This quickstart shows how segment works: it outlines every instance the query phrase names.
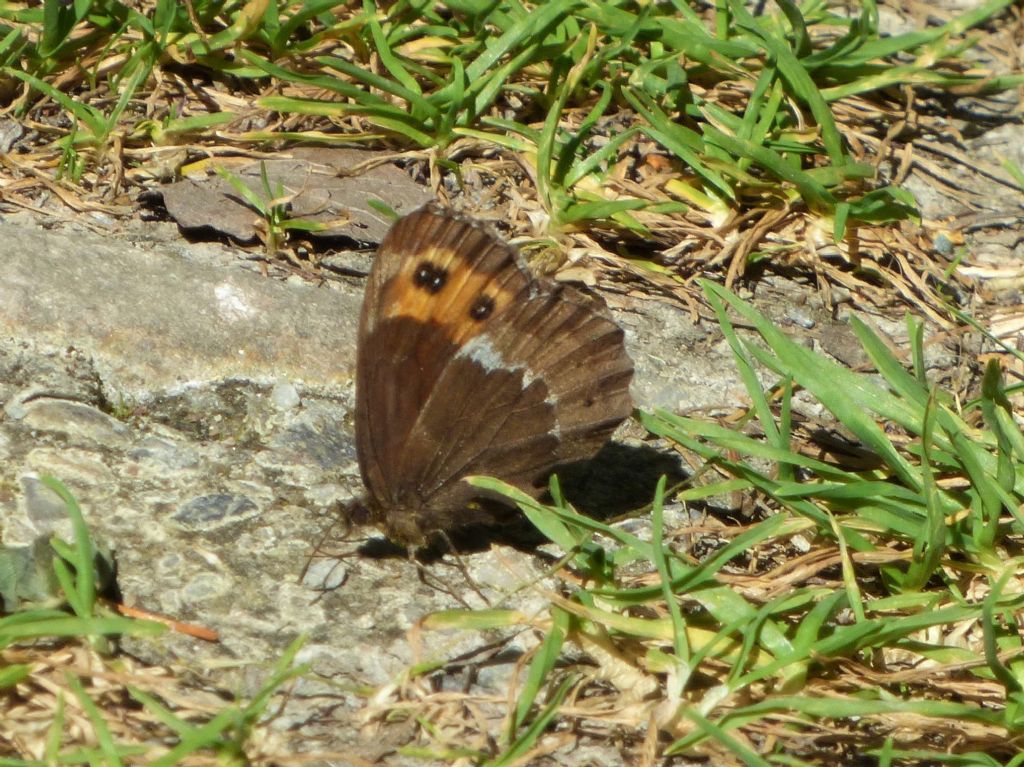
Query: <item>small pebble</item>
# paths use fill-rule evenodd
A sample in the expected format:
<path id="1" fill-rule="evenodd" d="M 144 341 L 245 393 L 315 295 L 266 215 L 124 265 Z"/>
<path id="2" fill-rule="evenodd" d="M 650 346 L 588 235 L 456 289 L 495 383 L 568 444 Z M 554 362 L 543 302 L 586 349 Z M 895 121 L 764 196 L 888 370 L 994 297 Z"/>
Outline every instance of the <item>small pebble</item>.
<path id="1" fill-rule="evenodd" d="M 300 396 L 297 389 L 292 383 L 283 380 L 277 382 L 274 386 L 271 393 L 271 400 L 275 408 L 281 411 L 287 411 L 296 408 L 301 402 Z"/>
<path id="2" fill-rule="evenodd" d="M 321 590 L 332 590 L 341 586 L 347 578 L 347 569 L 341 565 L 338 560 L 322 559 L 312 563 L 306 571 L 302 581 L 302 585 Z"/>
<path id="3" fill-rule="evenodd" d="M 794 307 L 787 310 L 785 316 L 788 321 L 797 326 L 806 329 L 810 329 L 814 327 L 816 323 L 808 313 L 802 309 Z"/>
<path id="4" fill-rule="evenodd" d="M 791 545 L 800 553 L 805 553 L 809 552 L 811 548 L 810 543 L 803 535 L 794 535 L 790 540 Z"/>

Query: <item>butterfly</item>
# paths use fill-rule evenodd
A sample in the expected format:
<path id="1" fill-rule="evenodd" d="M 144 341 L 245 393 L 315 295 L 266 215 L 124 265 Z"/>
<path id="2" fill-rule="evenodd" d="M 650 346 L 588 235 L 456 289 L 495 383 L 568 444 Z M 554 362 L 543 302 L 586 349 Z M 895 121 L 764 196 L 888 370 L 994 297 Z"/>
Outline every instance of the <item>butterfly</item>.
<path id="1" fill-rule="evenodd" d="M 367 281 L 358 337 L 355 416 L 358 462 L 367 493 L 362 502 L 369 517 L 392 541 L 407 547 L 427 546 L 441 534 L 485 522 L 495 501 L 461 479 L 476 474 L 495 476 L 536 495 L 556 466 L 591 458 L 633 409 L 629 391 L 634 366 L 623 345 L 624 335 L 601 300 L 569 287 L 533 277 L 514 249 L 481 223 L 433 202 L 397 220 L 380 245 Z"/>

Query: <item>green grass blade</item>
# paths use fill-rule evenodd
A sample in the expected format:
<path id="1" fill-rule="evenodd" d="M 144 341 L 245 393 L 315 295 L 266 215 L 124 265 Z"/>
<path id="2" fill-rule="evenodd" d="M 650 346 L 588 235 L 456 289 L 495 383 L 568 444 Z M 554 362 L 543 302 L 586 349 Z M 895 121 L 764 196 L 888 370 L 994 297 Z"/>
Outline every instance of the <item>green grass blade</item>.
<path id="1" fill-rule="evenodd" d="M 670 700 L 679 699 L 689 679 L 691 670 L 689 662 L 690 650 L 687 640 L 686 625 L 674 591 L 664 542 L 664 525 L 663 512 L 666 477 L 662 475 L 657 485 L 652 506 L 652 546 L 653 560 L 658 574 L 662 592 L 663 603 L 667 609 L 673 628 L 673 648 L 676 667 L 674 674 L 670 674 L 670 685 L 666 693 Z"/>
<path id="2" fill-rule="evenodd" d="M 69 600 L 74 596 L 73 605 L 79 617 L 86 618 L 93 616 L 96 597 L 95 570 L 95 559 L 96 553 L 91 541 L 85 520 L 75 498 L 60 481 L 52 477 L 45 476 L 40 478 L 40 482 L 56 494 L 64 503 L 72 525 L 74 540 L 74 555 L 71 559 L 71 563 L 75 569 L 75 578 L 72 594 L 68 594 Z"/>
<path id="3" fill-rule="evenodd" d="M 516 733 L 524 724 L 543 686 L 548 679 L 558 660 L 574 619 L 572 615 L 557 607 L 551 607 L 551 626 L 540 645 L 537 649 L 518 697 L 508 733 L 508 741 L 512 742 Z"/>
<path id="4" fill-rule="evenodd" d="M 557 713 L 559 708 L 570 690 L 578 683 L 578 677 L 570 676 L 563 681 L 550 697 L 546 705 L 526 729 L 506 751 L 497 758 L 484 763 L 484 767 L 509 767 L 514 764 L 535 745 Z"/>
<path id="5" fill-rule="evenodd" d="M 85 691 L 79 679 L 69 672 L 64 675 L 68 685 L 78 701 L 79 705 L 88 717 L 92 726 L 92 731 L 103 757 L 103 763 L 109 767 L 118 767 L 123 764 L 109 728 L 98 708 Z"/>
<path id="6" fill-rule="evenodd" d="M 906 589 L 915 590 L 923 588 L 939 566 L 945 550 L 946 535 L 945 516 L 943 506 L 939 500 L 939 492 L 934 475 L 931 457 L 932 436 L 936 425 L 936 402 L 933 396 L 926 406 L 922 439 L 923 452 L 920 475 L 923 481 L 922 491 L 925 499 L 927 512 L 926 523 L 921 535 L 914 541 L 913 559 L 902 585 Z"/>

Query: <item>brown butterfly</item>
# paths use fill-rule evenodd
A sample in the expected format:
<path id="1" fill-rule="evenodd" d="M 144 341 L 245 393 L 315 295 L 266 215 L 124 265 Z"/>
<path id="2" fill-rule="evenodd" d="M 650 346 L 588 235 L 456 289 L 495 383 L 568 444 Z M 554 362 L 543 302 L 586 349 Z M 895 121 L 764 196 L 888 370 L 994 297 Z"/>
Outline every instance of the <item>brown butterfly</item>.
<path id="1" fill-rule="evenodd" d="M 369 276 L 360 322 L 356 385 L 356 432 L 360 470 L 368 493 L 364 503 L 371 519 L 394 543 L 422 547 L 441 533 L 488 521 L 483 510 L 494 502 L 460 479 L 471 474 L 494 475 L 535 495 L 555 466 L 591 457 L 632 410 L 629 387 L 634 367 L 623 346 L 623 331 L 615 324 L 603 302 L 573 289 L 534 278 L 521 263 L 516 251 L 478 222 L 432 202 L 397 221 L 382 242 Z"/>

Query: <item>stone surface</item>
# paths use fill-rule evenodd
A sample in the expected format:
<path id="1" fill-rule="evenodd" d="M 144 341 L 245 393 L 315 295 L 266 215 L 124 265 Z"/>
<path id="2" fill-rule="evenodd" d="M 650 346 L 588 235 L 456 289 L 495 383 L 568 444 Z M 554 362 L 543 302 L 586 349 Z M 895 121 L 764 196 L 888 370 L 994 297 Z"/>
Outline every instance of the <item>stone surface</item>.
<path id="1" fill-rule="evenodd" d="M 0 222 L 0 334 L 52 349 L 75 349 L 90 361 L 109 401 L 137 404 L 158 395 L 177 394 L 209 382 L 239 378 L 264 384 L 280 380 L 309 381 L 321 386 L 344 385 L 351 374 L 360 295 L 357 290 L 326 290 L 307 283 L 285 284 L 242 269 L 223 270 L 216 264 L 190 260 L 152 248 L 132 247 L 123 242 L 90 234 L 52 231 Z"/>

